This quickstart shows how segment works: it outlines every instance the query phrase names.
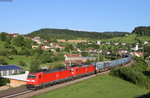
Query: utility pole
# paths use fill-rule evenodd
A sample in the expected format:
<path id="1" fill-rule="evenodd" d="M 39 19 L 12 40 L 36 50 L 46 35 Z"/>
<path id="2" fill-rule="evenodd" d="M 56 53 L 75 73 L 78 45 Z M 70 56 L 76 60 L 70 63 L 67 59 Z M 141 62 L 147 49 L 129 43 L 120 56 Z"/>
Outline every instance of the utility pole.
<path id="1" fill-rule="evenodd" d="M 70 57 L 69 64 L 71 67 L 71 62 L 72 52 L 70 49 Z"/>
<path id="2" fill-rule="evenodd" d="M 99 48 L 98 50 L 98 63 L 99 61 Z"/>
<path id="3" fill-rule="evenodd" d="M 143 44 L 143 60 L 144 58 L 144 42 L 142 42 Z M 142 33 L 143 35 L 144 37 L 144 32 Z"/>
<path id="4" fill-rule="evenodd" d="M 143 60 L 144 58 L 144 41 L 143 43 Z"/>

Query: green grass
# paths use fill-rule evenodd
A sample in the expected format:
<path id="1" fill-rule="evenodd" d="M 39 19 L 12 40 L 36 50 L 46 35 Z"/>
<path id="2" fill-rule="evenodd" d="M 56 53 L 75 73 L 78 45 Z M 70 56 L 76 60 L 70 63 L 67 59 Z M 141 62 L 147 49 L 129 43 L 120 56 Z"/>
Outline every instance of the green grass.
<path id="1" fill-rule="evenodd" d="M 45 93 L 41 95 L 35 96 L 32 97 L 34 98 L 134 98 L 140 96 L 141 96 L 148 93 L 148 90 L 143 89 L 135 85 L 128 82 L 115 77 L 112 77 L 108 75 L 103 75 L 101 76 L 95 77 L 91 79 L 83 81 L 84 82 L 77 83 L 73 85 L 62 88 L 52 91 Z"/>
<path id="2" fill-rule="evenodd" d="M 15 65 L 19 66 L 21 65 L 19 65 L 19 61 L 22 61 L 26 63 L 27 65 L 28 66 L 20 66 L 26 68 L 24 69 L 29 69 L 30 67 L 30 63 L 31 65 L 32 59 L 34 57 L 30 56 L 24 56 L 16 55 L 12 55 L 12 58 L 14 59 L 9 59 L 5 56 L 0 56 L 0 58 L 6 59 L 4 60 L 10 65 Z M 53 68 L 55 65 L 59 65 L 62 64 L 63 66 L 64 61 L 54 61 L 56 62 L 48 63 L 44 63 L 43 65 L 43 63 L 39 66 L 43 67 L 44 66 L 51 65 Z"/>
<path id="3" fill-rule="evenodd" d="M 0 49 L 4 49 L 4 45 L 3 47 L 4 42 L 0 41 Z"/>
<path id="4" fill-rule="evenodd" d="M 130 35 L 123 37 L 118 37 L 105 40 L 101 40 L 103 41 L 110 42 L 122 42 L 131 44 L 136 42 L 138 41 L 134 39 L 137 38 L 143 41 L 150 41 L 150 37 L 146 36 L 142 37 L 137 37 L 136 34 L 130 34 Z"/>
<path id="5" fill-rule="evenodd" d="M 30 64 L 32 60 L 32 57 L 28 56 L 22 56 L 16 55 L 12 55 L 13 60 L 12 58 L 12 60 L 7 58 L 6 56 L 0 56 L 0 58 L 4 58 L 8 63 L 9 65 L 13 64 L 11 65 L 19 65 L 19 61 L 22 61 L 26 63 L 28 65 L 24 67 L 27 68 L 29 68 Z"/>

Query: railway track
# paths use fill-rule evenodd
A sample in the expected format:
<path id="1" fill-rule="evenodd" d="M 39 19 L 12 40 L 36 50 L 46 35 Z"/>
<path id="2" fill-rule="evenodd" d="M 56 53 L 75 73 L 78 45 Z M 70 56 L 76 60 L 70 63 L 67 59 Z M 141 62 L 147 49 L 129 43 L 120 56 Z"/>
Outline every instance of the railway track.
<path id="1" fill-rule="evenodd" d="M 77 79 L 63 83 L 54 85 L 43 89 L 40 89 L 35 91 L 26 89 L 25 86 L 24 86 L 17 88 L 12 89 L 3 91 L 0 92 L 0 98 L 25 98 L 37 95 L 50 91 L 60 88 L 74 84 L 80 82 L 84 80 L 91 79 L 89 78 L 95 77 L 100 75 L 105 74 L 111 71 L 109 70 L 107 71 L 92 75 Z M 124 67 L 131 66 L 134 62 L 135 61 L 131 61 L 130 63 L 123 66 Z"/>
<path id="2" fill-rule="evenodd" d="M 25 92 L 30 91 L 24 86 L 20 86 L 22 87 L 13 88 L 7 89 L 9 90 L 0 91 L 0 98 L 10 98 L 5 96 L 10 96 L 16 94 L 16 96 L 19 92 L 21 94 L 22 92 L 22 95 L 24 91 Z"/>

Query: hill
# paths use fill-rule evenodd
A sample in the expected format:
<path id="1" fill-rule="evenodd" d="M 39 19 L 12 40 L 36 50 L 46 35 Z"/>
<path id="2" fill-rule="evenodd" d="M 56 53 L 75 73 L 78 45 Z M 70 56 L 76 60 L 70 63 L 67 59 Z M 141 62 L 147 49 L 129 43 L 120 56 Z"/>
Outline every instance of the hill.
<path id="1" fill-rule="evenodd" d="M 41 29 L 30 33 L 24 36 L 32 37 L 37 36 L 38 36 L 44 39 L 53 39 L 51 38 L 60 39 L 68 39 L 66 40 L 70 39 L 85 38 L 99 39 L 110 38 L 123 36 L 123 35 L 128 33 L 126 32 L 116 32 L 118 33 L 114 32 L 103 32 L 105 33 L 99 32 L 95 32 L 81 31 L 77 31 L 65 29 L 51 29 L 45 28 L 47 29 Z"/>
<path id="2" fill-rule="evenodd" d="M 136 27 L 132 32 L 132 34 L 136 34 L 140 36 L 150 36 L 150 26 L 146 27 L 147 26 L 139 26 L 141 27 Z"/>
<path id="3" fill-rule="evenodd" d="M 112 38 L 105 40 L 107 39 L 105 39 L 101 41 L 112 42 L 122 42 L 131 44 L 134 43 L 138 42 L 139 40 L 144 41 L 150 41 L 150 40 L 149 36 L 138 36 L 137 34 L 133 33 L 134 34 L 129 34 L 125 36 L 121 37 Z"/>

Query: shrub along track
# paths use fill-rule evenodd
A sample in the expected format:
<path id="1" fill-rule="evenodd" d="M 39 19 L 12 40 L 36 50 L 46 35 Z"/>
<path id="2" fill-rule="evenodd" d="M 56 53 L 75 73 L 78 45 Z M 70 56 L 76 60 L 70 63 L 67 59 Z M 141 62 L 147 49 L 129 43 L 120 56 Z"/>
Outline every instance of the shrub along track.
<path id="1" fill-rule="evenodd" d="M 50 91 L 60 88 L 74 84 L 80 82 L 84 80 L 91 79 L 89 78 L 95 77 L 100 75 L 105 74 L 110 72 L 110 70 L 96 74 L 84 77 L 70 81 L 64 83 L 58 84 L 45 88 L 34 91 L 30 90 L 25 89 L 27 90 L 25 90 L 24 85 L 23 87 L 24 91 L 20 92 L 18 90 L 18 93 L 14 93 L 12 94 L 8 93 L 9 91 L 8 92 L 4 91 L 6 92 L 5 96 L 0 96 L 0 97 L 5 98 L 14 98 L 12 97 L 19 98 L 25 98 L 37 95 Z M 131 66 L 134 62 L 135 61 L 131 61 L 131 62 L 121 67 L 126 67 Z M 1 91 L 0 93 L 1 95 Z"/>

